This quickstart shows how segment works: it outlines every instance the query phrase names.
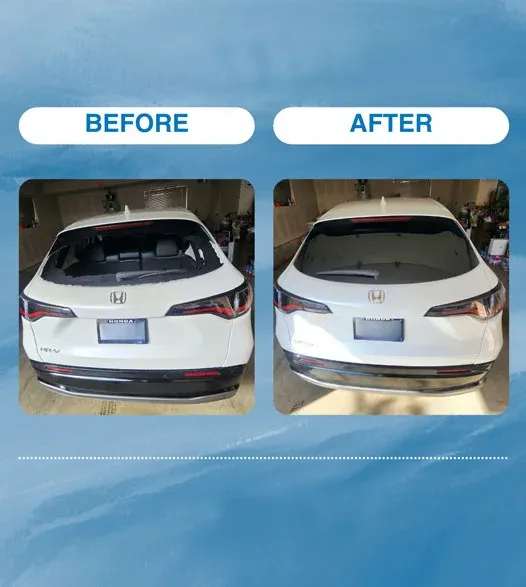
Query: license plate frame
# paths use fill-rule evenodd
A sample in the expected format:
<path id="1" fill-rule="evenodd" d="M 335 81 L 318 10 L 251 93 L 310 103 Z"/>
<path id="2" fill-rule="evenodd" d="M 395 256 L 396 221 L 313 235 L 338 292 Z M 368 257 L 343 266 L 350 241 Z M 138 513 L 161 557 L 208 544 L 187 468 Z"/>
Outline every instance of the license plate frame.
<path id="1" fill-rule="evenodd" d="M 148 329 L 148 323 L 147 319 L 141 318 L 135 318 L 133 319 L 101 319 L 97 320 L 97 335 L 99 344 L 135 344 L 137 345 L 148 344 L 149 340 Z M 135 333 L 132 333 L 128 336 L 117 336 L 119 329 L 122 333 L 126 326 L 135 329 Z M 114 337 L 111 337 L 103 332 L 108 330 L 108 326 L 110 330 L 112 325 L 117 332 Z"/>
<path id="2" fill-rule="evenodd" d="M 369 342 L 404 342 L 405 336 L 405 326 L 404 319 L 380 318 L 353 318 L 353 335 L 355 340 Z M 390 335 L 380 333 L 382 328 L 377 328 L 381 324 L 392 327 Z M 378 334 L 373 333 L 374 329 Z M 377 326 L 375 330 L 373 325 Z M 366 325 L 370 327 L 367 329 Z"/>

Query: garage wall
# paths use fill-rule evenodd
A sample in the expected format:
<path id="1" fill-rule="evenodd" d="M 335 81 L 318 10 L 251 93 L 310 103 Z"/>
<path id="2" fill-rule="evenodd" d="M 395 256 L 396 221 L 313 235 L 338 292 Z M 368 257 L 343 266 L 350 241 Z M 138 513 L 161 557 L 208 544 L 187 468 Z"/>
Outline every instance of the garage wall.
<path id="1" fill-rule="evenodd" d="M 199 182 L 195 180 L 180 183 L 168 180 L 164 182 L 149 182 L 137 184 L 111 182 L 108 186 L 117 193 L 118 199 L 122 206 L 127 205 L 132 209 L 144 209 L 144 190 L 171 185 L 184 185 L 188 187 L 188 207 L 198 215 L 201 219 L 206 221 L 214 212 L 214 200 L 212 196 L 213 182 Z M 99 187 L 95 182 L 77 183 L 73 192 L 69 181 L 63 185 L 58 184 L 47 186 L 47 193 L 54 189 L 53 195 L 58 198 L 58 203 L 64 227 L 80 219 L 105 213 L 102 203 L 107 187 Z"/>
<path id="2" fill-rule="evenodd" d="M 351 179 L 349 180 L 333 180 L 329 181 L 317 180 L 313 181 L 318 203 L 318 207 L 321 214 L 342 203 L 355 200 L 356 198 L 355 186 L 356 180 Z"/>
<path id="3" fill-rule="evenodd" d="M 21 189 L 21 195 L 33 197 L 37 216 L 39 223 L 38 227 L 19 230 L 19 266 L 20 270 L 27 269 L 35 265 L 39 264 L 46 254 L 54 241 L 56 235 L 63 227 L 58 204 L 57 198 L 44 195 L 42 189 L 31 182 L 26 182 Z"/>
<path id="4" fill-rule="evenodd" d="M 314 181 L 320 213 L 327 211 L 336 206 L 345 202 L 357 200 L 357 194 L 355 189 L 356 179 L 351 179 L 347 180 L 318 180 Z M 395 196 L 410 197 L 429 197 L 429 186 L 430 182 L 427 180 L 417 180 L 406 183 L 402 181 L 378 180 L 369 180 L 369 187 L 371 198 L 391 197 Z"/>
<path id="5" fill-rule="evenodd" d="M 481 180 L 477 188 L 476 201 L 477 205 L 483 205 L 488 203 L 490 193 L 497 188 L 498 182 L 497 180 Z"/>
<path id="6" fill-rule="evenodd" d="M 373 197 L 390 196 L 398 196 L 412 198 L 424 198 L 429 197 L 431 189 L 437 190 L 436 180 L 432 182 L 429 180 L 398 180 L 386 182 L 376 180 L 372 183 L 373 189 Z"/>
<path id="7" fill-rule="evenodd" d="M 425 180 L 369 180 L 370 197 L 375 198 L 399 196 L 404 197 L 432 197 L 451 209 L 454 213 L 458 213 L 461 206 L 469 202 L 482 202 L 482 193 L 494 188 L 491 182 L 483 190 L 479 187 L 482 182 L 478 180 Z M 328 181 L 318 180 L 314 182 L 320 212 L 327 211 L 335 206 L 348 201 L 353 201 L 357 199 L 355 188 L 356 179 L 349 180 L 332 180 Z"/>
<path id="8" fill-rule="evenodd" d="M 456 180 L 454 184 L 451 200 L 448 207 L 454 214 L 458 214 L 462 206 L 468 203 L 474 203 L 476 200 L 479 181 L 477 180 Z"/>
<path id="9" fill-rule="evenodd" d="M 241 216 L 251 211 L 254 201 L 254 188 L 248 181 L 241 181 L 238 212 Z"/>
<path id="10" fill-rule="evenodd" d="M 217 197 L 214 208 L 212 211 L 221 218 L 225 215 L 233 212 L 237 213 L 239 208 L 241 184 L 240 180 L 218 180 L 213 182 L 214 195 Z"/>
<path id="11" fill-rule="evenodd" d="M 114 181 L 105 184 L 95 181 L 76 182 L 72 181 L 51 182 L 46 185 L 46 194 L 57 197 L 64 227 L 80 219 L 104 213 L 102 201 L 106 192 L 110 188 L 117 193 L 119 201 L 122 206 L 127 205 L 132 209 L 144 209 L 144 190 L 170 185 L 185 185 L 188 189 L 188 208 L 197 214 L 201 220 L 207 222 L 212 220 L 216 214 L 223 215 L 232 212 L 237 212 L 240 205 L 240 196 L 241 180 L 213 180 L 202 182 L 196 180 L 178 181 L 171 180 L 144 182 Z M 250 199 L 246 194 L 245 203 Z"/>
<path id="12" fill-rule="evenodd" d="M 319 215 L 318 201 L 314 181 L 310 180 L 291 180 L 291 187 L 292 194 L 295 201 L 295 206 L 274 207 L 274 258 L 275 266 L 279 266 L 292 257 L 308 228 L 308 223 L 316 219 Z"/>

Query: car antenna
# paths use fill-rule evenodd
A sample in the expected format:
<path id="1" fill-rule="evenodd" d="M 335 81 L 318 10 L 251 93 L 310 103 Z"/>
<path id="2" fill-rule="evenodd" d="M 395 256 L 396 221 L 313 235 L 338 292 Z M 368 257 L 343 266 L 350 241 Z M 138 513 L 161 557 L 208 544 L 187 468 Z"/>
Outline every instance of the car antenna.
<path id="1" fill-rule="evenodd" d="M 127 218 L 130 214 L 130 210 L 128 205 L 125 205 L 124 214 Z"/>
<path id="2" fill-rule="evenodd" d="M 386 207 L 386 201 L 385 196 L 382 196 L 381 201 L 381 207 L 384 211 Z"/>

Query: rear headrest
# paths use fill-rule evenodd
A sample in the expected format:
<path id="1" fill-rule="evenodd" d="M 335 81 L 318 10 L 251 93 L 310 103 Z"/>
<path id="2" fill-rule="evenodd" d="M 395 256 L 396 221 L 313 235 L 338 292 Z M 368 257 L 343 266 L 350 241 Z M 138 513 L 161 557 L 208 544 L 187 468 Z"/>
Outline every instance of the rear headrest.
<path id="1" fill-rule="evenodd" d="M 120 260 L 124 260 L 139 259 L 140 255 L 138 250 L 134 251 L 125 251 L 119 252 L 119 258 Z"/>
<path id="2" fill-rule="evenodd" d="M 179 246 L 175 238 L 169 237 L 163 237 L 158 240 L 156 247 L 156 257 L 166 257 L 177 256 L 180 250 Z"/>
<path id="3" fill-rule="evenodd" d="M 82 253 L 82 261 L 85 262 L 90 263 L 105 262 L 105 255 L 103 247 L 101 244 L 94 244 L 87 247 Z"/>

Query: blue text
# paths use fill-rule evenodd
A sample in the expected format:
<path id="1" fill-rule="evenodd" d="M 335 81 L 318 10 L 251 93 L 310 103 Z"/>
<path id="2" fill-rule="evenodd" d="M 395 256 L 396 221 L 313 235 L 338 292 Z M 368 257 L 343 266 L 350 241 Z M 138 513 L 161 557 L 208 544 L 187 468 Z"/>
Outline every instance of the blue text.
<path id="1" fill-rule="evenodd" d="M 135 114 L 131 113 L 107 113 L 103 115 L 95 113 L 88 113 L 86 116 L 86 132 L 124 133 L 131 129 L 144 133 L 154 132 L 155 133 L 165 133 L 188 132 L 188 114 L 179 114 L 157 113 L 156 114 L 142 113 Z"/>
<path id="2" fill-rule="evenodd" d="M 367 115 L 357 114 L 355 116 L 349 132 L 374 132 L 377 128 L 387 130 L 387 132 L 432 132 L 431 124 L 432 118 L 430 114 L 420 113 L 406 113 L 402 114 L 392 113 L 371 113 Z"/>

